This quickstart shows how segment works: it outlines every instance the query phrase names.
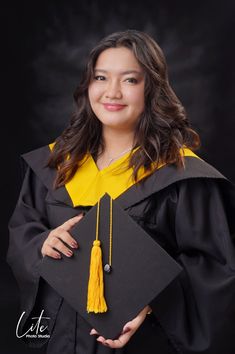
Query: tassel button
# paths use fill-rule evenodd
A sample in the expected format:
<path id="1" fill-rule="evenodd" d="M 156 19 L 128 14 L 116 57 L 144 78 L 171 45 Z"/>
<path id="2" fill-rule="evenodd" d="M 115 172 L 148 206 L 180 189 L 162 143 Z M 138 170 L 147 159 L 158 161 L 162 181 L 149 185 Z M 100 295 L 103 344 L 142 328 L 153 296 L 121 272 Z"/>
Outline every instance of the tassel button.
<path id="1" fill-rule="evenodd" d="M 107 273 L 111 273 L 112 268 L 111 267 L 109 264 L 106 264 L 104 267 L 104 271 Z"/>

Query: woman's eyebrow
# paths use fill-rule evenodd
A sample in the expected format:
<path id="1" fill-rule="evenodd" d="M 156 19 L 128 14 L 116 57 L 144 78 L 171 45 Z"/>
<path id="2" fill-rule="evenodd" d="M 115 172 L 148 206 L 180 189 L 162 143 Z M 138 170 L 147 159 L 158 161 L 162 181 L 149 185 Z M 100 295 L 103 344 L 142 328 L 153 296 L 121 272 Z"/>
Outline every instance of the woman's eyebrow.
<path id="1" fill-rule="evenodd" d="M 142 72 L 135 70 L 126 70 L 128 71 L 123 71 L 119 73 L 122 75 L 135 73 L 136 74 L 142 74 Z M 98 72 L 108 73 L 108 71 L 103 69 L 96 69 L 93 71 Z"/>

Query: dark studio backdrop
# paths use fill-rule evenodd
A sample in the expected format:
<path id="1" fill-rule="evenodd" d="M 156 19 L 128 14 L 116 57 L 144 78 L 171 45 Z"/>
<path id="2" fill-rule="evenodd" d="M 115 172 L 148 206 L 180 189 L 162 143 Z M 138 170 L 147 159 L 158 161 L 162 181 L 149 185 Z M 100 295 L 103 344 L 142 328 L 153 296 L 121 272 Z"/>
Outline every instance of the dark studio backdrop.
<path id="1" fill-rule="evenodd" d="M 2 75 L 2 87 L 5 93 L 3 108 L 1 140 L 4 144 L 2 150 L 2 211 L 1 257 L 0 320 L 0 354 L 43 353 L 43 350 L 28 350 L 14 334 L 19 315 L 19 297 L 16 284 L 10 269 L 4 260 L 8 244 L 7 223 L 16 202 L 21 182 L 19 154 L 23 153 L 53 141 L 66 125 L 73 107 L 73 92 L 77 84 L 89 50 L 103 37 L 112 32 L 129 28 L 145 31 L 154 37 L 163 49 L 168 63 L 170 82 L 184 105 L 192 124 L 201 136 L 203 146 L 197 153 L 235 183 L 235 157 L 234 153 L 235 143 L 234 101 L 235 89 L 234 85 L 235 37 L 234 33 L 235 1 L 178 1 L 162 0 L 138 2 L 125 1 L 80 1 L 33 1 L 27 3 L 23 1 L 1 5 L 4 27 L 2 32 L 6 46 L 4 53 L 5 62 Z"/>

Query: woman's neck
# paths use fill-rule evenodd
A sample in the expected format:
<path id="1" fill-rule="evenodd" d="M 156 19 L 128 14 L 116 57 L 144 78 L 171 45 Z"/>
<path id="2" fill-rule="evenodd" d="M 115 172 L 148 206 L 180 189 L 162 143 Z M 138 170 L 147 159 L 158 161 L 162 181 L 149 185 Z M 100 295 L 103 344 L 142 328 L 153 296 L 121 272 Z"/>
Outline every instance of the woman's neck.
<path id="1" fill-rule="evenodd" d="M 124 131 L 120 131 L 118 132 L 115 130 L 110 130 L 104 129 L 103 131 L 103 135 L 104 149 L 103 154 L 107 155 L 111 158 L 114 158 L 122 153 L 122 152 L 133 148 L 134 142 L 134 132 L 132 131 L 128 132 Z"/>
<path id="2" fill-rule="evenodd" d="M 131 132 L 127 132 L 125 131 L 119 132 L 109 129 L 110 130 L 105 129 L 104 128 L 102 138 L 103 136 L 104 149 L 102 153 L 98 157 L 96 162 L 99 169 L 101 170 L 106 167 L 129 151 L 134 147 L 134 134 L 131 130 Z"/>

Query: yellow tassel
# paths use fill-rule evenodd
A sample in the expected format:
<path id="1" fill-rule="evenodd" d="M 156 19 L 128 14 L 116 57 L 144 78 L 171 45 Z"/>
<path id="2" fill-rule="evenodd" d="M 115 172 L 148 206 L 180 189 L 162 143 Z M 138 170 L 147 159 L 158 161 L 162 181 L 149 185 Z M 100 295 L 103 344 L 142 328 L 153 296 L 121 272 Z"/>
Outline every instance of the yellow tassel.
<path id="1" fill-rule="evenodd" d="M 107 311 L 107 307 L 106 302 L 104 296 L 104 289 L 103 274 L 102 255 L 102 251 L 100 245 L 100 240 L 95 240 L 91 251 L 90 270 L 89 281 L 88 285 L 87 308 L 87 312 L 102 313 Z"/>

